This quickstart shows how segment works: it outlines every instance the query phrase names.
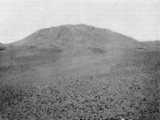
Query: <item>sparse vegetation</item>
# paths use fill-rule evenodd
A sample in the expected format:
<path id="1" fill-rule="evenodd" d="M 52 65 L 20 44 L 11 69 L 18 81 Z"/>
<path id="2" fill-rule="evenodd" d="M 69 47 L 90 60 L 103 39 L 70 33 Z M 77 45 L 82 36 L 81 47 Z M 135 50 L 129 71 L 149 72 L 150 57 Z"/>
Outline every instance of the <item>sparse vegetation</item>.
<path id="1" fill-rule="evenodd" d="M 147 105 L 148 100 L 145 96 L 142 89 L 143 89 L 142 85 L 137 78 L 129 83 L 125 83 L 131 78 L 127 78 L 124 82 L 123 79 L 116 78 L 118 80 L 112 79 L 107 79 L 106 74 L 102 74 L 97 76 L 86 76 L 75 79 L 69 80 L 67 84 L 59 85 L 55 83 L 51 85 L 47 84 L 42 86 L 34 86 L 24 89 L 11 86 L 4 86 L 0 87 L 0 112 L 3 119 L 16 120 L 28 119 L 39 120 L 51 120 L 57 119 L 70 120 L 75 119 L 79 120 L 82 119 L 86 120 L 91 119 L 91 120 L 96 119 L 114 119 L 120 120 L 121 118 L 139 120 L 146 120 L 145 116 L 150 114 L 144 112 L 147 110 L 148 111 Z M 117 81 L 117 83 L 114 82 Z M 154 110 L 154 108 L 151 109 Z"/>

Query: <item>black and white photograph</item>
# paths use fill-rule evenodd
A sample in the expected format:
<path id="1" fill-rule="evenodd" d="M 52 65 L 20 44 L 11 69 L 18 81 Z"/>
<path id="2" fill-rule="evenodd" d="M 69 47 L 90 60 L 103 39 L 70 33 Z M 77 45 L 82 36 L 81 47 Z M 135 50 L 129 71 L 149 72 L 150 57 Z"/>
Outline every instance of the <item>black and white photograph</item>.
<path id="1" fill-rule="evenodd" d="M 160 120 L 160 0 L 0 0 L 0 120 Z"/>

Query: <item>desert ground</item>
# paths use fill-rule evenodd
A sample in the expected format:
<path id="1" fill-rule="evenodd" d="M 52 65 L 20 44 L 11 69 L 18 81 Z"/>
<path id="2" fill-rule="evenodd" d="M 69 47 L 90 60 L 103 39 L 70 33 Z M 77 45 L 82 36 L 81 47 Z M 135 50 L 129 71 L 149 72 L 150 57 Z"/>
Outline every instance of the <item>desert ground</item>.
<path id="1" fill-rule="evenodd" d="M 127 120 L 160 120 L 159 116 L 160 88 L 160 42 L 140 42 L 130 37 L 115 32 L 108 29 L 97 28 L 83 24 L 78 24 L 76 25 L 65 25 L 42 29 L 19 41 L 8 44 L 0 44 L 0 119 L 5 120 L 119 120 L 123 119 Z"/>

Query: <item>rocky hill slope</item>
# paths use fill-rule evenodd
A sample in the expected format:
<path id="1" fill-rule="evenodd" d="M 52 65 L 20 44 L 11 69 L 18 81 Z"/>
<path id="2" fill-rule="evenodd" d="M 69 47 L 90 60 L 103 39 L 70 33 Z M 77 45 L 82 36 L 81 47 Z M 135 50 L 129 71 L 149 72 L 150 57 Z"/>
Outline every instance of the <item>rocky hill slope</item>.
<path id="1" fill-rule="evenodd" d="M 53 119 L 62 120 L 99 119 L 123 119 L 121 118 L 139 120 L 158 120 L 159 110 L 159 89 L 160 83 L 159 81 L 160 51 L 155 49 L 145 43 L 141 43 L 134 39 L 112 31 L 82 24 L 77 25 L 67 25 L 48 28 L 40 30 L 27 37 L 17 42 L 5 45 L 0 52 L 0 117 L 3 119 L 15 120 L 20 119 L 31 119 L 51 120 Z"/>

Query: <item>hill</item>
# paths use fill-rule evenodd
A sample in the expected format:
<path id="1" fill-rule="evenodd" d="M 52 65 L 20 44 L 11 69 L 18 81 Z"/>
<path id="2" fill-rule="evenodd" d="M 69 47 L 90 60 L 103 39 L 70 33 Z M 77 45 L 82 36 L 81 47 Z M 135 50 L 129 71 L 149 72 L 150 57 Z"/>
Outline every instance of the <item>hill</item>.
<path id="1" fill-rule="evenodd" d="M 149 46 L 155 49 L 159 50 L 160 48 L 160 41 L 158 40 L 154 40 L 156 41 L 146 41 L 142 42 Z"/>
<path id="2" fill-rule="evenodd" d="M 59 119 L 69 120 L 90 119 L 119 119 L 123 118 L 127 119 L 144 120 L 158 120 L 158 109 L 159 81 L 159 70 L 160 52 L 154 49 L 145 43 L 141 43 L 134 39 L 112 31 L 107 29 L 97 28 L 92 26 L 88 26 L 83 24 L 77 25 L 66 25 L 48 28 L 40 30 L 17 42 L 6 45 L 4 50 L 0 52 L 1 57 L 0 60 L 0 111 L 2 119 L 40 119 L 44 120 Z"/>

